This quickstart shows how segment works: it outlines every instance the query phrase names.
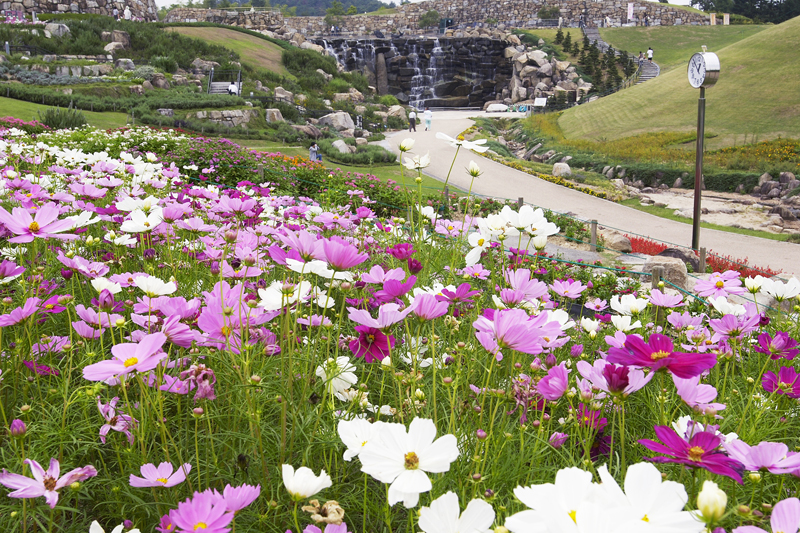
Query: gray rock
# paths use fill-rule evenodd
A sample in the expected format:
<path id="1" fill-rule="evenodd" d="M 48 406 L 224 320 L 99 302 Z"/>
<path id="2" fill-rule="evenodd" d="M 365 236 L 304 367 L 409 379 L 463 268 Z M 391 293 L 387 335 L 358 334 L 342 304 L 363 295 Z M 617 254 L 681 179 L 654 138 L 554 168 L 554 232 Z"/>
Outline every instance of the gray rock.
<path id="1" fill-rule="evenodd" d="M 174 111 L 173 109 L 163 108 L 159 108 L 161 109 L 157 109 L 157 111 L 160 115 L 164 116 L 173 117 L 174 115 Z"/>
<path id="2" fill-rule="evenodd" d="M 792 210 L 784 206 L 777 206 L 772 208 L 769 212 L 771 214 L 776 214 L 780 216 L 782 220 L 789 221 L 794 221 L 798 218 L 793 214 Z"/>
<path id="3" fill-rule="evenodd" d="M 70 33 L 69 27 L 64 24 L 53 23 L 49 23 L 45 25 L 45 31 L 48 31 L 52 35 L 59 38 L 65 35 Z"/>
<path id="4" fill-rule="evenodd" d="M 101 34 L 101 40 L 104 42 L 111 42 L 112 40 L 111 36 L 111 32 L 106 31 L 102 31 Z"/>
<path id="5" fill-rule="evenodd" d="M 694 272 L 698 272 L 700 267 L 699 257 L 696 256 L 693 252 L 679 248 L 668 248 L 657 254 L 659 256 L 676 258 L 682 260 L 687 265 L 691 265 Z"/>
<path id="6" fill-rule="evenodd" d="M 275 98 L 282 101 L 293 104 L 294 102 L 294 94 L 291 92 L 286 90 L 282 87 L 275 87 Z"/>
<path id="7" fill-rule="evenodd" d="M 205 61 L 197 57 L 191 64 L 195 69 L 200 70 L 204 72 L 209 72 L 213 68 L 219 68 L 220 64 L 216 62 L 212 61 Z"/>
<path id="8" fill-rule="evenodd" d="M 406 112 L 404 107 L 399 105 L 394 105 L 388 108 L 388 116 L 393 116 L 401 118 L 402 120 L 406 120 L 407 118 Z"/>
<path id="9" fill-rule="evenodd" d="M 763 173 L 759 178 L 759 183 L 758 181 L 759 186 L 760 186 L 769 181 L 772 181 L 772 176 L 768 173 Z"/>
<path id="10" fill-rule="evenodd" d="M 350 129 L 354 129 L 355 126 L 353 121 L 349 114 L 343 111 L 338 111 L 324 116 L 319 119 L 319 124 L 323 126 L 329 126 L 339 131 Z"/>
<path id="11" fill-rule="evenodd" d="M 682 259 L 672 257 L 656 256 L 652 256 L 647 259 L 642 268 L 642 272 L 650 274 L 655 266 L 660 266 L 664 268 L 663 279 L 672 283 L 678 287 L 683 289 L 687 289 L 688 275 L 688 271 L 686 265 Z"/>
<path id="12" fill-rule="evenodd" d="M 284 120 L 281 113 L 280 109 L 265 109 L 265 118 L 268 123 L 279 122 L 283 122 Z"/>
<path id="13" fill-rule="evenodd" d="M 170 89 L 170 85 L 163 73 L 155 73 L 150 81 L 153 87 L 161 89 Z"/>
<path id="14" fill-rule="evenodd" d="M 630 253 L 632 250 L 632 245 L 629 239 L 623 235 L 617 233 L 613 233 L 605 237 L 605 247 L 614 250 L 624 253 Z"/>
<path id="15" fill-rule="evenodd" d="M 779 180 L 778 181 L 783 184 L 786 184 L 796 180 L 796 175 L 790 172 L 781 172 L 779 176 Z"/>
<path id="16" fill-rule="evenodd" d="M 131 46 L 131 38 L 127 31 L 116 30 L 111 31 L 111 42 L 121 43 L 125 49 L 129 49 Z"/>
<path id="17" fill-rule="evenodd" d="M 127 71 L 131 71 L 135 69 L 135 63 L 130 59 L 126 58 L 122 58 L 116 60 L 114 64 L 115 68 L 121 69 Z"/>
<path id="18" fill-rule="evenodd" d="M 777 198 L 779 197 L 781 193 L 780 188 L 770 190 L 767 194 L 767 198 Z"/>
<path id="19" fill-rule="evenodd" d="M 144 89 L 143 85 L 133 85 L 128 87 L 132 95 L 143 95 L 144 93 Z"/>
<path id="20" fill-rule="evenodd" d="M 673 185 L 674 188 L 679 188 L 683 187 L 683 179 L 679 177 L 679 178 L 676 179 Z"/>
<path id="21" fill-rule="evenodd" d="M 145 92 L 146 91 L 153 90 L 154 87 L 153 86 L 151 82 L 147 80 L 145 80 L 142 84 L 141 86 Z"/>
<path id="22" fill-rule="evenodd" d="M 337 149 L 340 153 L 345 154 L 352 153 L 351 148 L 344 140 L 338 139 L 332 143 L 332 146 Z"/>
<path id="23" fill-rule="evenodd" d="M 111 42 L 104 47 L 104 51 L 105 51 L 113 55 L 116 51 L 120 50 L 124 50 L 124 46 L 122 43 L 116 42 Z"/>
<path id="24" fill-rule="evenodd" d="M 567 177 L 572 175 L 570 167 L 567 163 L 555 163 L 552 171 L 552 175 L 558 177 Z"/>
<path id="25" fill-rule="evenodd" d="M 316 126 L 308 124 L 310 125 L 293 125 L 292 128 L 302 133 L 310 138 L 317 139 L 322 136 L 322 133 Z"/>

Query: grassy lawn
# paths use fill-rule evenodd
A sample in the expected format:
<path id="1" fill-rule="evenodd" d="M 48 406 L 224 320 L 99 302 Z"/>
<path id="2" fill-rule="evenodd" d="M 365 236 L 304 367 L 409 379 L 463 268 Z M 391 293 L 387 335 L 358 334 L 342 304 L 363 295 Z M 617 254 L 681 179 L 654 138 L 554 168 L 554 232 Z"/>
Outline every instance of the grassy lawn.
<path id="1" fill-rule="evenodd" d="M 709 51 L 715 52 L 732 44 L 763 31 L 769 27 L 764 25 L 706 26 L 666 26 L 607 28 L 600 29 L 602 39 L 617 49 L 625 50 L 636 55 L 639 51 L 646 52 L 648 47 L 654 48 L 654 59 L 664 72 L 673 68 L 685 66 L 693 53 L 701 51 L 701 46 L 706 45 Z"/>
<path id="2" fill-rule="evenodd" d="M 676 216 L 672 210 L 663 207 L 647 206 L 642 206 L 638 198 L 632 198 L 619 203 L 623 205 L 664 218 L 684 223 L 691 227 L 693 221 L 691 218 Z M 701 227 L 704 228 L 717 230 L 763 238 L 779 241 L 786 241 L 788 238 L 788 234 L 776 234 L 769 232 L 724 226 L 703 222 L 701 222 Z"/>
<path id="3" fill-rule="evenodd" d="M 46 106 L 4 97 L 0 97 L 0 115 L 5 116 L 10 116 L 25 120 L 34 120 L 39 118 L 38 114 L 39 110 L 43 112 L 50 106 Z M 82 111 L 90 125 L 102 129 L 110 129 L 125 126 L 127 121 L 127 115 L 124 113 L 117 113 L 109 112 L 105 113 L 97 112 Z"/>
<path id="4" fill-rule="evenodd" d="M 706 116 L 706 133 L 717 135 L 707 143 L 708 150 L 742 144 L 746 135 L 761 140 L 783 137 L 794 138 L 800 130 L 800 55 L 796 52 L 800 46 L 800 16 L 779 25 L 771 27 L 717 51 L 722 68 L 718 84 L 707 91 Z M 558 123 L 568 139 L 611 140 L 647 132 L 670 131 L 688 132 L 696 128 L 698 91 L 689 87 L 684 68 L 675 68 L 653 80 L 590 103 L 570 109 L 561 116 Z M 682 31 L 682 26 L 662 29 Z"/>
<path id="5" fill-rule="evenodd" d="M 208 42 L 223 46 L 239 54 L 242 60 L 254 67 L 264 68 L 282 75 L 288 75 L 289 73 L 282 64 L 281 59 L 282 48 L 268 41 L 249 35 L 235 31 L 208 27 L 166 27 L 166 31 L 173 31 L 190 37 L 202 39 Z"/>
<path id="6" fill-rule="evenodd" d="M 393 180 L 399 184 L 403 184 L 400 164 L 370 167 L 351 166 L 323 160 L 325 166 L 332 169 L 340 169 L 345 172 L 372 174 L 384 181 Z M 279 152 L 286 155 L 308 157 L 308 149 L 300 146 L 288 146 L 265 141 L 234 140 L 239 144 L 252 149 L 267 152 Z M 422 174 L 422 194 L 436 194 L 443 189 L 443 182 Z M 405 180 L 411 191 L 416 192 L 415 173 L 404 169 Z M 461 196 L 462 191 L 451 186 L 450 191 Z"/>

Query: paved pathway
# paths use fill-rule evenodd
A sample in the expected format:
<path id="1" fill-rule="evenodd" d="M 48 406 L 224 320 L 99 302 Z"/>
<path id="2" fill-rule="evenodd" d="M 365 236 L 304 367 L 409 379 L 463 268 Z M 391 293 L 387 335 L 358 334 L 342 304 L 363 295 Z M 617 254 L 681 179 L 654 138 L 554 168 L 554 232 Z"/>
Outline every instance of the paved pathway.
<path id="1" fill-rule="evenodd" d="M 470 186 L 470 177 L 465 170 L 471 159 L 479 165 L 483 173 L 474 183 L 473 192 L 485 196 L 514 199 L 522 196 L 526 203 L 561 212 L 569 212 L 582 219 L 597 219 L 600 226 L 648 236 L 654 239 L 691 247 L 692 225 L 662 218 L 545 181 L 495 162 L 461 148 L 449 179 L 452 186 L 467 190 Z M 715 253 L 741 259 L 748 258 L 752 263 L 800 276 L 800 245 L 709 229 L 701 228 L 700 245 Z M 425 132 L 423 127 L 418 127 L 415 133 L 404 131 L 392 134 L 380 143 L 397 153 L 400 142 L 409 137 L 415 139 L 413 154 L 431 153 L 431 164 L 426 170 L 426 174 L 441 181 L 445 180 L 455 152 L 448 143 L 435 137 L 436 132 L 443 132 L 454 138 L 472 124 L 471 116 L 493 116 L 482 111 L 434 111 L 432 131 Z M 512 116 L 506 112 L 495 116 Z"/>

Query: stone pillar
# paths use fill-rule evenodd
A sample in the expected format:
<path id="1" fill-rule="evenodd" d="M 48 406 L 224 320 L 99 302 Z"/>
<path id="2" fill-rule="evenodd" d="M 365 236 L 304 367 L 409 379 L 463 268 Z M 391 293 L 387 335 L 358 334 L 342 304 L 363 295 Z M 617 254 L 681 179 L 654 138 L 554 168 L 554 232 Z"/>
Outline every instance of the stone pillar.
<path id="1" fill-rule="evenodd" d="M 384 53 L 378 53 L 376 57 L 376 87 L 379 95 L 384 95 L 388 94 L 388 81 L 387 68 Z"/>

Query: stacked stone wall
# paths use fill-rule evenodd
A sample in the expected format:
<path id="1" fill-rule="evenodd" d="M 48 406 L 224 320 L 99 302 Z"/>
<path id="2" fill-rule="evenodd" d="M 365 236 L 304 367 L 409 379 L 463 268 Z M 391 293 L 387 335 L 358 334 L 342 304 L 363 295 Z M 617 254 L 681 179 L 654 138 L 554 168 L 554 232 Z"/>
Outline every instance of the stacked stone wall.
<path id="1" fill-rule="evenodd" d="M 20 1 L 0 1 L 0 7 L 4 11 L 18 11 L 29 15 L 34 12 L 38 14 L 47 13 L 90 13 L 111 16 L 115 6 L 119 11 L 121 17 L 127 4 L 134 18 L 141 20 L 153 21 L 157 19 L 157 7 L 154 0 L 22 0 Z"/>
<path id="2" fill-rule="evenodd" d="M 274 30 L 284 26 L 284 18 L 280 12 L 263 10 L 259 11 L 240 10 L 198 9 L 179 8 L 171 10 L 163 22 L 208 22 L 236 26 L 256 30 Z"/>

